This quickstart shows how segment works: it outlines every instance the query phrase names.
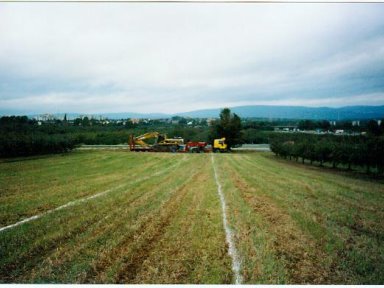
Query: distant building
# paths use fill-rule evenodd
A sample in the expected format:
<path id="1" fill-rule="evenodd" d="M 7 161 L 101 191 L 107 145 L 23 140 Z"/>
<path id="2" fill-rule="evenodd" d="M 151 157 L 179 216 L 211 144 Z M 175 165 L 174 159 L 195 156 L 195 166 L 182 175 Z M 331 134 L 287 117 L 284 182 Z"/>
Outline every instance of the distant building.
<path id="1" fill-rule="evenodd" d="M 54 115 L 46 113 L 47 114 L 42 114 L 37 117 L 37 120 L 47 121 L 51 121 L 55 119 Z"/>
<path id="2" fill-rule="evenodd" d="M 140 119 L 135 118 L 131 118 L 130 121 L 132 124 L 138 124 L 140 121 Z"/>

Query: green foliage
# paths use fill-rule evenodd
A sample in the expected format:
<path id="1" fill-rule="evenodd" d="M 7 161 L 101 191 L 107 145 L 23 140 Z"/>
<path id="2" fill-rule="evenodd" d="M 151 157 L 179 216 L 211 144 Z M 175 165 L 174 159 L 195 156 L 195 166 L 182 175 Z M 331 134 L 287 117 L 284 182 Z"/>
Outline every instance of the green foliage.
<path id="1" fill-rule="evenodd" d="M 229 149 L 237 144 L 242 144 L 241 130 L 242 126 L 240 117 L 236 114 L 231 112 L 229 108 L 224 108 L 220 114 L 220 120 L 215 122 L 212 126 L 211 131 L 210 138 L 211 142 L 214 139 L 225 137 Z"/>
<path id="2" fill-rule="evenodd" d="M 370 135 L 378 136 L 382 134 L 383 134 L 383 125 L 379 126 L 377 122 L 378 121 L 371 120 L 367 123 L 367 127 L 368 133 L 372 134 Z"/>
<path id="3" fill-rule="evenodd" d="M 91 119 L 87 117 L 79 118 L 69 121 L 65 115 L 63 121 L 59 120 L 41 121 L 32 120 L 25 116 L 0 117 L 0 157 L 8 157 L 25 156 L 52 153 L 60 153 L 72 150 L 77 145 L 83 144 L 90 145 L 107 145 L 126 144 L 130 134 L 140 135 L 152 131 L 157 131 L 170 137 L 181 137 L 188 141 L 208 141 L 209 130 L 205 119 L 191 119 L 192 125 L 187 125 L 187 118 L 176 117 L 172 120 L 179 120 L 178 124 L 174 124 L 166 120 L 142 120 L 138 123 L 133 123 L 128 120 L 115 121 Z"/>
<path id="4" fill-rule="evenodd" d="M 316 130 L 314 129 L 329 130 L 331 127 L 329 121 L 324 121 L 326 120 L 320 121 L 307 120 L 303 120 L 298 123 L 298 129 L 303 130 Z"/>
<path id="5" fill-rule="evenodd" d="M 128 119 L 124 120 L 100 120 L 93 118 L 85 117 L 69 120 L 65 114 L 63 120 L 38 121 L 30 119 L 26 116 L 0 117 L 0 157 L 7 157 L 33 155 L 51 153 L 59 153 L 71 150 L 76 144 L 99 145 L 125 144 L 130 134 L 138 135 L 153 131 L 157 131 L 171 137 L 181 137 L 188 141 L 202 141 L 211 142 L 217 138 L 226 137 L 230 147 L 242 143 L 270 143 L 275 137 L 274 129 L 285 127 L 307 129 L 333 130 L 340 129 L 351 132 L 358 132 L 367 131 L 368 136 L 379 137 L 384 134 L 384 124 L 379 125 L 377 121 L 359 121 L 358 126 L 353 126 L 351 121 L 337 122 L 336 126 L 330 126 L 328 121 L 297 120 L 281 119 L 265 119 L 249 118 L 243 120 L 227 108 L 220 113 L 220 119 L 214 121 L 212 126 L 207 127 L 207 119 L 194 119 L 175 116 L 170 119 L 157 119 L 153 120 L 141 119 L 137 122 L 133 122 Z M 345 142 L 343 137 L 338 136 L 338 142 L 331 141 L 331 151 L 326 151 L 327 147 L 319 147 L 315 149 L 312 136 L 307 136 L 292 147 L 284 147 L 283 155 L 297 160 L 303 156 L 310 161 L 320 161 L 330 162 L 335 166 L 345 163 L 349 166 L 365 162 L 358 154 L 352 152 L 367 149 L 380 150 L 377 143 L 371 143 L 369 147 L 360 147 L 359 140 L 351 146 L 350 141 Z M 377 166 L 377 170 L 382 168 L 376 164 L 377 159 L 370 155 L 369 166 Z M 291 135 L 285 141 L 295 141 L 296 136 Z"/>
<path id="6" fill-rule="evenodd" d="M 297 160 L 302 157 L 302 161 L 308 160 L 312 163 L 315 161 L 322 165 L 325 163 L 329 163 L 336 168 L 340 163 L 350 169 L 353 165 L 361 168 L 365 168 L 368 173 L 372 167 L 376 170 L 378 174 L 382 174 L 384 169 L 384 137 L 362 136 L 343 136 L 325 135 L 303 134 L 284 134 L 276 133 L 271 135 L 271 150 L 277 155 L 286 158 L 294 158 Z"/>
<path id="7" fill-rule="evenodd" d="M 0 157 L 6 157 L 25 156 L 43 154 L 60 153 L 67 152 L 71 150 L 75 147 L 76 143 L 76 139 L 70 136 L 62 135 L 48 135 L 39 133 L 33 134 L 28 134 L 9 133 L 5 134 L 0 134 Z"/>

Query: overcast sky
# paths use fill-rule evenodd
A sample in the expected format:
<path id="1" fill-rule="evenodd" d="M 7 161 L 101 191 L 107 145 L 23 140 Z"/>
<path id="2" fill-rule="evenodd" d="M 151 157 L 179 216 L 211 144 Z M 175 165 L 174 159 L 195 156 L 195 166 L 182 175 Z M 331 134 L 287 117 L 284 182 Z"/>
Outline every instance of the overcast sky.
<path id="1" fill-rule="evenodd" d="M 174 113 L 199 109 L 258 104 L 313 106 L 384 105 L 384 4 L 250 4 L 104 3 L 0 3 L 0 112 L 19 111 L 23 113 L 64 112 L 98 113 L 107 112 L 151 112 Z"/>

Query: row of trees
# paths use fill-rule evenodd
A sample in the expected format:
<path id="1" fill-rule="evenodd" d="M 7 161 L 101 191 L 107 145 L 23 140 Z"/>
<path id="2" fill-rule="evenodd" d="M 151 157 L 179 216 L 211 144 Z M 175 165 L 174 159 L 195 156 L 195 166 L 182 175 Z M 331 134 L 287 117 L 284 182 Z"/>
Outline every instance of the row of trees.
<path id="1" fill-rule="evenodd" d="M 75 138 L 67 135 L 50 135 L 39 133 L 32 134 L 12 133 L 8 133 L 4 134 L 0 134 L 0 157 L 6 157 L 25 156 L 56 153 L 61 153 L 69 151 L 75 148 L 77 142 Z"/>
<path id="2" fill-rule="evenodd" d="M 321 164 L 329 161 L 335 166 L 342 164 L 349 166 L 354 165 L 365 165 L 368 160 L 368 169 L 374 166 L 380 168 L 380 164 L 375 163 L 383 159 L 377 156 L 382 148 L 382 138 L 375 136 L 380 134 L 384 125 L 378 126 L 375 120 L 365 123 L 373 129 L 368 130 L 369 137 L 320 135 L 316 135 L 293 133 L 276 133 L 270 130 L 271 122 L 247 120 L 242 121 L 239 116 L 233 113 L 226 107 L 221 111 L 219 119 L 213 122 L 210 127 L 204 126 L 191 127 L 184 125 L 173 125 L 154 121 L 148 126 L 139 126 L 132 128 L 124 126 L 112 125 L 104 126 L 100 125 L 90 126 L 63 125 L 63 123 L 45 123 L 41 125 L 25 116 L 0 117 L 0 157 L 22 156 L 38 154 L 57 153 L 68 151 L 81 144 L 103 144 L 110 145 L 126 143 L 130 134 L 139 135 L 151 131 L 157 131 L 171 137 L 179 136 L 188 141 L 206 141 L 211 142 L 217 138 L 226 137 L 226 142 L 230 148 L 243 143 L 271 143 L 273 151 L 283 157 L 307 159 L 312 162 L 317 161 Z M 314 123 L 302 121 L 301 125 L 309 125 Z M 286 120 L 286 124 L 292 124 L 293 120 Z M 316 125 L 327 124 L 319 121 Z M 173 120 L 181 120 L 177 118 Z"/>
<path id="3" fill-rule="evenodd" d="M 208 127 L 194 127 L 183 125 L 172 125 L 168 123 L 156 122 L 151 122 L 151 125 L 137 125 L 137 127 L 131 128 L 119 125 L 97 125 L 89 126 L 63 125 L 65 121 L 57 122 L 46 122 L 39 125 L 36 120 L 32 120 L 25 116 L 12 116 L 8 117 L 0 117 L 0 157 L 10 157 L 35 155 L 53 153 L 60 153 L 72 150 L 75 146 L 83 144 L 93 145 L 100 144 L 107 145 L 126 144 L 130 134 L 138 135 L 153 131 L 157 131 L 171 138 L 177 136 L 182 137 L 187 141 L 207 141 L 209 132 Z"/>
<path id="4" fill-rule="evenodd" d="M 294 159 L 298 162 L 300 158 L 303 163 L 307 159 L 310 163 L 317 162 L 321 165 L 329 162 L 334 168 L 341 164 L 351 170 L 352 166 L 365 167 L 366 171 L 370 172 L 372 168 L 380 174 L 384 173 L 384 138 L 372 136 L 345 136 L 323 135 L 297 134 L 279 134 L 277 133 L 272 135 L 270 140 L 271 144 L 271 149 L 275 154 L 284 158 Z"/>
<path id="5" fill-rule="evenodd" d="M 43 154 L 60 153 L 66 152 L 71 150 L 76 146 L 77 142 L 76 138 L 69 134 L 61 133 L 64 131 L 57 131 L 57 127 L 51 130 L 44 131 L 38 126 L 36 121 L 28 118 L 27 116 L 12 116 L 8 117 L 0 117 L 0 157 L 5 157 L 26 156 Z"/>

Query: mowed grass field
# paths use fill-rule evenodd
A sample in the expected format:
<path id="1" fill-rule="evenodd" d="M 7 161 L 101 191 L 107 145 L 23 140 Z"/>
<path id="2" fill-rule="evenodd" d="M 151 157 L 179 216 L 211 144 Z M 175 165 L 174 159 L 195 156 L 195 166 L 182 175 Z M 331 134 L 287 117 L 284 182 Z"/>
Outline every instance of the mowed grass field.
<path id="1" fill-rule="evenodd" d="M 79 151 L 62 155 L 0 161 L 0 227 L 5 227 L 37 215 L 41 216 L 24 223 L 0 231 L 0 282 L 5 283 L 199 283 L 216 284 L 233 283 L 232 260 L 228 252 L 221 205 L 213 165 L 226 202 L 226 213 L 228 224 L 233 233 L 234 243 L 241 262 L 240 271 L 243 283 L 283 284 L 288 283 L 384 284 L 384 185 L 382 181 L 358 178 L 348 174 L 282 161 L 267 152 L 251 153 L 207 154 L 137 153 L 104 150 L 100 151 Z"/>

